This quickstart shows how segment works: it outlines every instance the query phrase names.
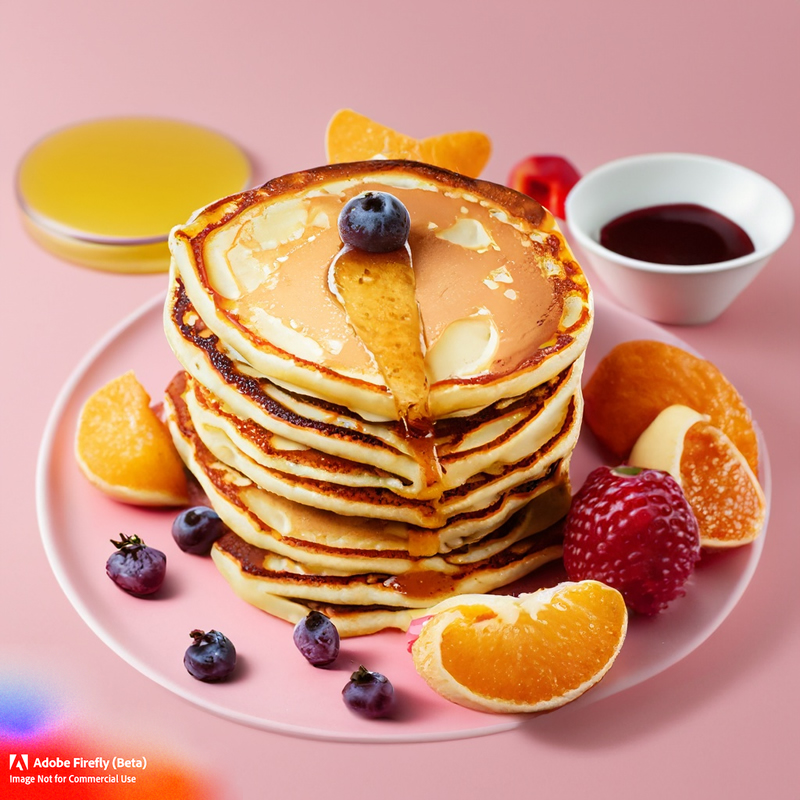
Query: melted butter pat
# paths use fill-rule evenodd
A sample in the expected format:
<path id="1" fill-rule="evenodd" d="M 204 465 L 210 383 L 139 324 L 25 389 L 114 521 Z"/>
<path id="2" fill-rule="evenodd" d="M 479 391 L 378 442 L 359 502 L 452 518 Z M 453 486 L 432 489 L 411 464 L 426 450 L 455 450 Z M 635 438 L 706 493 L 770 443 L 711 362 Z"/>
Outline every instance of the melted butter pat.
<path id="1" fill-rule="evenodd" d="M 306 360 L 318 362 L 324 359 L 324 349 L 318 341 L 290 324 L 287 326 L 281 318 L 267 313 L 264 309 L 251 304 L 247 309 L 247 313 L 241 317 L 250 329 L 266 340 L 285 351 L 291 352 Z"/>
<path id="2" fill-rule="evenodd" d="M 456 320 L 448 325 L 429 351 L 426 358 L 426 367 L 429 380 L 433 383 L 451 378 L 473 376 L 488 370 L 493 362 L 499 345 L 499 333 L 493 319 L 489 313 L 478 313 L 473 316 Z"/>
<path id="3" fill-rule="evenodd" d="M 453 243 L 467 249 L 482 253 L 487 251 L 491 248 L 499 249 L 484 226 L 478 220 L 468 217 L 459 218 L 451 227 L 436 232 L 435 237 Z M 461 210 L 466 213 L 466 208 Z"/>

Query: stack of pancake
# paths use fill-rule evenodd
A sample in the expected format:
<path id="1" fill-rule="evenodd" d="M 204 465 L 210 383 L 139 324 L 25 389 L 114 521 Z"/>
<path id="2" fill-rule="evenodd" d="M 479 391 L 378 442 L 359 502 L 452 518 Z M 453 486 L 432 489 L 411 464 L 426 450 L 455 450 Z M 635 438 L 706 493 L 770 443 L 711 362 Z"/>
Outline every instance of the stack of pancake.
<path id="1" fill-rule="evenodd" d="M 181 456 L 230 530 L 215 544 L 211 556 L 237 596 L 292 623 L 316 608 L 332 618 L 343 637 L 406 626 L 426 608 L 453 594 L 497 590 L 561 555 L 557 522 L 566 512 L 570 498 L 568 465 L 581 423 L 580 373 L 592 322 L 591 293 L 551 215 L 533 200 L 503 187 L 413 162 L 375 161 L 333 165 L 286 176 L 204 208 L 171 233 L 172 267 L 164 320 L 167 337 L 183 369 L 168 387 L 165 404 L 169 427 Z M 357 334 L 331 281 L 331 266 L 343 248 L 336 222 L 346 201 L 365 191 L 390 192 L 404 203 L 412 220 L 406 250 L 413 270 L 422 336 L 407 360 L 423 359 L 426 382 L 424 433 L 409 425 L 378 360 Z M 376 327 L 377 336 L 395 337 L 398 331 Z"/>

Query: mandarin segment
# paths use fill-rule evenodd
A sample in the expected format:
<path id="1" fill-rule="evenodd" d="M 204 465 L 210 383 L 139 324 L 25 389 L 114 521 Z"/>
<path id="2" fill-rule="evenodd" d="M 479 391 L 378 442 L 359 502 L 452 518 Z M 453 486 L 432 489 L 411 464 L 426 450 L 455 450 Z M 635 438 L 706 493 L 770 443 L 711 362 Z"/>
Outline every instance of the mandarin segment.
<path id="1" fill-rule="evenodd" d="M 416 669 L 431 687 L 445 698 L 469 708 L 498 713 L 539 712 L 554 709 L 575 699 L 597 683 L 608 671 L 620 650 L 627 630 L 627 610 L 621 593 L 597 581 L 567 582 L 520 597 L 469 595 L 453 598 L 433 608 L 411 649 Z"/>
<path id="2" fill-rule="evenodd" d="M 150 406 L 150 397 L 131 371 L 100 387 L 84 404 L 79 417 L 75 442 L 75 455 L 80 469 L 92 484 L 115 499 L 137 505 L 158 506 L 180 505 L 187 502 L 187 482 L 184 469 L 167 429 Z"/>
<path id="3" fill-rule="evenodd" d="M 485 134 L 475 131 L 452 132 L 419 140 L 396 131 L 350 109 L 341 109 L 330 119 L 326 134 L 326 152 L 328 164 L 343 163 L 381 158 L 388 159 L 406 159 L 430 164 L 475 178 L 482 172 L 491 155 L 491 142 Z"/>
<path id="4" fill-rule="evenodd" d="M 344 163 L 379 158 L 404 158 L 412 160 L 419 160 L 419 142 L 412 137 L 401 134 L 350 109 L 342 109 L 334 114 L 328 125 L 326 133 L 326 152 L 328 163 Z"/>
<path id="5" fill-rule="evenodd" d="M 421 161 L 475 178 L 479 176 L 488 162 L 491 154 L 491 143 L 488 137 L 482 133 L 474 131 L 461 131 L 426 138 L 420 141 L 420 149 Z"/>
<path id="6" fill-rule="evenodd" d="M 749 543 L 755 540 L 763 529 L 766 521 L 766 501 L 761 487 L 741 454 L 723 433 L 707 423 L 699 423 L 690 429 L 684 441 L 684 448 L 681 460 L 681 475 L 684 492 L 697 517 L 703 546 L 726 548 Z"/>
<path id="7" fill-rule="evenodd" d="M 766 523 L 767 503 L 761 486 L 744 457 L 728 436 L 711 424 L 706 417 L 685 407 L 676 405 L 666 408 L 641 435 L 631 453 L 631 464 L 668 471 L 679 483 L 698 521 L 701 545 L 708 548 L 728 548 L 750 543 L 758 537 Z"/>
<path id="8" fill-rule="evenodd" d="M 750 412 L 736 389 L 713 364 L 673 345 L 653 340 L 633 340 L 618 345 L 602 359 L 584 387 L 584 415 L 587 424 L 599 441 L 617 459 L 626 460 L 637 439 L 663 409 L 674 404 L 685 405 L 709 417 L 711 423 L 727 435 L 746 459 L 754 474 L 758 474 L 758 443 Z"/>

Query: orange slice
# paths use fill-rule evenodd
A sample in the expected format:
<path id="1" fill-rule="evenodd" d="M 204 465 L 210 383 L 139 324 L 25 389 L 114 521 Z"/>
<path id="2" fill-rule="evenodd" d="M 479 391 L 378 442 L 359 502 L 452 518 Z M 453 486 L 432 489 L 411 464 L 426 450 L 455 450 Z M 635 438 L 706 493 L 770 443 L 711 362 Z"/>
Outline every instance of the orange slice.
<path id="1" fill-rule="evenodd" d="M 598 682 L 612 665 L 623 643 L 627 629 L 627 611 L 621 593 L 595 580 L 567 582 L 518 597 L 494 595 L 465 595 L 444 601 L 431 610 L 432 617 L 424 623 L 412 648 L 413 660 L 418 672 L 434 690 L 451 701 L 476 710 L 504 713 L 548 711 L 574 700 Z"/>
<path id="2" fill-rule="evenodd" d="M 131 371 L 104 385 L 87 399 L 80 413 L 75 442 L 75 453 L 79 467 L 90 482 L 102 491 L 115 499 L 132 504 L 152 506 L 180 505 L 187 503 L 187 482 L 184 469 L 167 429 L 150 406 L 150 397 Z"/>
<path id="3" fill-rule="evenodd" d="M 679 483 L 698 521 L 701 545 L 712 548 L 729 548 L 751 543 L 762 531 L 766 522 L 766 500 L 760 484 L 744 457 L 727 435 L 709 423 L 709 417 L 683 405 L 673 405 L 662 411 L 638 439 L 631 453 L 631 465 L 663 470 L 670 473 Z"/>
<path id="4" fill-rule="evenodd" d="M 328 163 L 338 163 L 368 160 L 376 158 L 414 160 L 443 168 L 474 178 L 482 172 L 491 155 L 491 142 L 485 134 L 474 131 L 453 132 L 419 140 L 393 130 L 349 109 L 342 109 L 333 116 L 329 123 L 326 134 L 326 150 Z"/>
<path id="5" fill-rule="evenodd" d="M 659 341 L 637 340 L 623 343 L 612 349 L 600 363 L 584 387 L 584 413 L 587 424 L 600 442 L 619 460 L 626 459 L 638 437 L 665 407 L 676 404 L 684 405 L 709 416 L 710 422 L 728 436 L 745 458 L 754 473 L 758 475 L 758 443 L 750 412 L 736 389 L 714 365 L 680 348 Z"/>

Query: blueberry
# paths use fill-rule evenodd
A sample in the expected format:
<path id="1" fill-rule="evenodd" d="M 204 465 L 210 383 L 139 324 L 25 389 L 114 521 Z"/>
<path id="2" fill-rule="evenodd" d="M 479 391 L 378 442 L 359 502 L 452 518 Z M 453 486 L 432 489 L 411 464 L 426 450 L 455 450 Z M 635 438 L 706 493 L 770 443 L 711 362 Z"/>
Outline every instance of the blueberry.
<path id="1" fill-rule="evenodd" d="M 226 531 L 226 527 L 216 512 L 207 506 L 195 506 L 181 512 L 174 520 L 172 526 L 172 535 L 179 548 L 184 552 L 201 555 L 208 555 L 214 542 Z"/>
<path id="2" fill-rule="evenodd" d="M 342 693 L 345 704 L 354 712 L 369 718 L 377 718 L 389 716 L 393 710 L 395 702 L 393 685 L 380 673 L 368 671 L 363 665 L 358 670 L 351 675 L 351 679 L 345 686 Z"/>
<path id="3" fill-rule="evenodd" d="M 194 643 L 188 647 L 184 656 L 184 665 L 189 673 L 196 679 L 206 682 L 217 682 L 226 679 L 232 672 L 236 663 L 236 651 L 234 646 L 228 638 L 216 630 L 204 631 L 196 629 L 189 633 Z"/>
<path id="4" fill-rule="evenodd" d="M 294 643 L 305 658 L 314 666 L 326 666 L 332 663 L 338 656 L 340 645 L 340 637 L 337 629 L 331 620 L 325 615 L 313 609 L 309 614 L 295 625 L 293 636 Z"/>
<path id="5" fill-rule="evenodd" d="M 120 534 L 120 541 L 110 540 L 117 549 L 106 561 L 106 573 L 117 586 L 135 596 L 146 596 L 155 592 L 163 585 L 166 569 L 166 557 L 164 553 L 152 547 L 147 547 L 139 537 Z"/>
<path id="6" fill-rule="evenodd" d="M 383 192 L 366 192 L 349 200 L 340 213 L 338 222 L 339 234 L 344 244 L 369 252 L 384 253 L 396 250 L 403 247 L 407 240 L 410 228 L 410 216 L 402 202 L 393 195 Z"/>

